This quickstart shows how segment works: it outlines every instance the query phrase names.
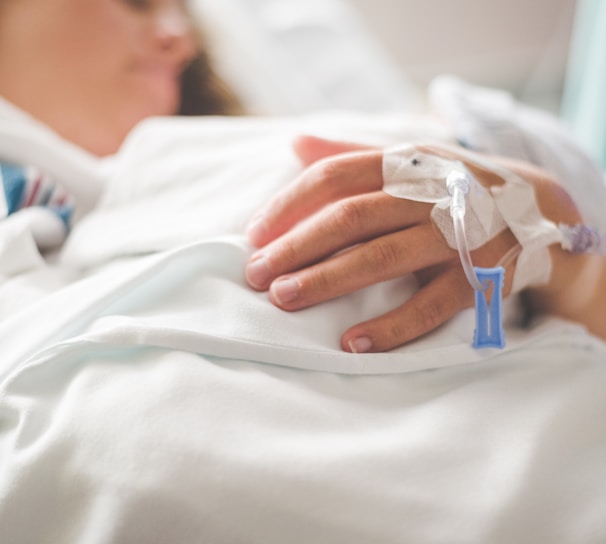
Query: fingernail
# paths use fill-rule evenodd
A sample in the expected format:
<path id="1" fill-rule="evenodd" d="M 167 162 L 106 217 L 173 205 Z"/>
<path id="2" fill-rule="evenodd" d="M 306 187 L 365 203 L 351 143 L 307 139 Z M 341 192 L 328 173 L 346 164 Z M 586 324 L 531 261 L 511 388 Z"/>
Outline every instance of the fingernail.
<path id="1" fill-rule="evenodd" d="M 358 337 L 352 339 L 347 343 L 352 353 L 365 353 L 370 351 L 372 347 L 372 342 L 370 338 L 366 337 Z"/>
<path id="2" fill-rule="evenodd" d="M 274 296 L 279 304 L 285 304 L 293 301 L 299 296 L 300 284 L 296 278 L 287 278 L 289 279 L 280 280 L 273 283 L 271 290 Z"/>
<path id="3" fill-rule="evenodd" d="M 260 243 L 264 238 L 267 232 L 267 230 L 264 219 L 264 215 L 260 215 L 252 219 L 247 228 L 246 233 L 250 241 L 254 244 Z"/>
<path id="4" fill-rule="evenodd" d="M 263 288 L 269 281 L 271 277 L 271 273 L 266 258 L 261 257 L 249 263 L 246 268 L 246 277 L 248 282 L 253 286 L 259 288 Z"/>

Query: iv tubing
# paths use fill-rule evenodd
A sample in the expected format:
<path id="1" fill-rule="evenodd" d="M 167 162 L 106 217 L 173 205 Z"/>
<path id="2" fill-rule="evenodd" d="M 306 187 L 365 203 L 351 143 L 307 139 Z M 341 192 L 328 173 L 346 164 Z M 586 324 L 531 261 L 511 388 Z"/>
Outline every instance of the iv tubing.
<path id="1" fill-rule="evenodd" d="M 465 205 L 465 199 L 470 187 L 470 181 L 468 175 L 461 171 L 455 169 L 450 172 L 446 180 L 448 191 L 451 196 L 450 212 L 453 219 L 455 238 L 460 259 L 464 272 L 471 286 L 478 291 L 483 291 L 487 288 L 478 278 L 475 272 L 472 262 L 465 233 L 465 226 L 464 219 L 466 206 Z"/>

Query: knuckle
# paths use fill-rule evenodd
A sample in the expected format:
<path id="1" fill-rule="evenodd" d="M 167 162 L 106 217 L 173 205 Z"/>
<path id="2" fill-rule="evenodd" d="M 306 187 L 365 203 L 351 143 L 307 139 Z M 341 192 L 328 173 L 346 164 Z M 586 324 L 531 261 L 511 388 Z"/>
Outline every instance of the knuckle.
<path id="1" fill-rule="evenodd" d="M 401 322 L 398 320 L 392 320 L 388 326 L 386 331 L 387 341 L 388 348 L 393 347 L 399 345 L 403 343 L 407 340 L 407 335 L 403 327 Z"/>
<path id="2" fill-rule="evenodd" d="M 400 251 L 396 244 L 385 240 L 379 239 L 370 244 L 369 247 L 368 258 L 370 266 L 375 269 L 378 267 L 385 272 L 392 270 L 398 266 L 400 259 Z"/>
<path id="3" fill-rule="evenodd" d="M 433 330 L 443 323 L 443 312 L 439 303 L 435 301 L 427 302 L 421 306 L 416 306 L 414 309 L 414 314 L 416 317 L 416 324 L 420 333 L 427 332 Z"/>
<path id="4" fill-rule="evenodd" d="M 314 173 L 314 178 L 316 183 L 324 186 L 331 187 L 341 179 L 342 175 L 342 168 L 338 161 L 331 159 L 325 159 L 313 165 Z"/>
<path id="5" fill-rule="evenodd" d="M 281 270 L 289 270 L 297 264 L 299 252 L 294 242 L 288 238 L 284 238 L 273 253 L 272 267 Z"/>
<path id="6" fill-rule="evenodd" d="M 339 229 L 345 229 L 348 231 L 355 231 L 359 229 L 359 225 L 363 222 L 362 212 L 358 204 L 351 200 L 342 200 L 337 203 L 334 210 L 332 210 L 333 219 Z"/>
<path id="7" fill-rule="evenodd" d="M 317 173 L 320 178 L 327 180 L 332 180 L 340 177 L 341 171 L 340 167 L 339 162 L 331 158 L 327 158 L 318 162 L 315 167 Z"/>
<path id="8" fill-rule="evenodd" d="M 324 263 L 319 263 L 309 268 L 303 283 L 306 294 L 311 298 L 316 299 L 322 299 L 336 294 L 340 292 L 341 282 L 342 278 L 339 272 L 332 270 Z"/>
<path id="9" fill-rule="evenodd" d="M 340 161 L 333 158 L 328 158 L 317 163 L 313 167 L 315 176 L 314 177 L 317 184 L 328 189 L 332 192 L 337 191 L 339 186 L 343 180 L 347 173 Z"/>
<path id="10" fill-rule="evenodd" d="M 339 295 L 343 293 L 343 285 L 342 278 L 334 272 L 330 272 L 323 267 L 317 267 L 315 271 L 316 272 L 313 277 L 313 283 L 316 293 L 323 298 L 330 298 Z"/>

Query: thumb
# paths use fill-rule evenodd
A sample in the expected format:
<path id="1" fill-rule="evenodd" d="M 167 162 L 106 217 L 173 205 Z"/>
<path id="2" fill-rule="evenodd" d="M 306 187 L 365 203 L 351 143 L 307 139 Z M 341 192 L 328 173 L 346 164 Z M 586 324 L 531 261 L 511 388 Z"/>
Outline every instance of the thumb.
<path id="1" fill-rule="evenodd" d="M 308 135 L 303 135 L 296 138 L 292 144 L 294 151 L 302 162 L 304 166 L 308 166 L 319 160 L 330 156 L 348 152 L 374 149 L 370 146 L 356 143 L 330 140 Z"/>

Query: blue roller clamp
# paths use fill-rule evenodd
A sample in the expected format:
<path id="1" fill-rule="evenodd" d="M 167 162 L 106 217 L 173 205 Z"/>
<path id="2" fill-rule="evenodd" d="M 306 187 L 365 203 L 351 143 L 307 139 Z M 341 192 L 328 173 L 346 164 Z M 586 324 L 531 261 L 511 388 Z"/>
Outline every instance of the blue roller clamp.
<path id="1" fill-rule="evenodd" d="M 505 271 L 503 267 L 489 268 L 474 267 L 477 276 L 481 283 L 487 286 L 486 290 L 475 290 L 475 304 L 476 326 L 474 333 L 473 347 L 477 349 L 486 347 L 501 348 L 505 347 L 505 340 L 502 317 L 502 292 L 504 281 L 504 275 Z M 486 298 L 486 293 L 491 282 L 493 287 L 489 304 Z"/>

